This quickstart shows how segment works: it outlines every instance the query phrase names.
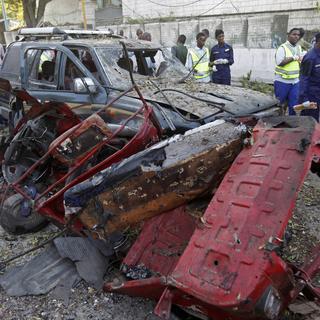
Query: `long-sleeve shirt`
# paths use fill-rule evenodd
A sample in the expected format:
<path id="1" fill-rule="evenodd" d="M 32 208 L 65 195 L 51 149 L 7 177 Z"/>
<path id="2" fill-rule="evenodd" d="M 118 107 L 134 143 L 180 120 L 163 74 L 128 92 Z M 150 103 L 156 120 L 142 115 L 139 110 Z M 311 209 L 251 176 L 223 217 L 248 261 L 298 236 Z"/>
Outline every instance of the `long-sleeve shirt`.
<path id="1" fill-rule="evenodd" d="M 301 64 L 300 77 L 299 100 L 300 104 L 307 101 L 320 103 L 320 48 L 313 48 L 305 55 L 303 59 Z"/>
<path id="2" fill-rule="evenodd" d="M 211 62 L 215 61 L 219 59 L 227 59 L 229 63 L 225 64 L 218 64 L 216 65 L 217 71 L 213 72 L 213 78 L 220 79 L 230 79 L 231 76 L 230 67 L 234 62 L 233 48 L 229 45 L 225 42 L 222 46 L 218 44 L 211 48 L 210 60 Z"/>

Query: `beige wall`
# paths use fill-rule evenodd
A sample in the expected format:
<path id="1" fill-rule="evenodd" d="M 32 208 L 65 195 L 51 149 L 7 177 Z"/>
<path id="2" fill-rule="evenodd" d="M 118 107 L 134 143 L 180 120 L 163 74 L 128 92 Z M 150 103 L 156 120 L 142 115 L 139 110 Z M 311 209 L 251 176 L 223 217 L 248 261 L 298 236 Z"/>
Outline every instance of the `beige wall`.
<path id="1" fill-rule="evenodd" d="M 83 17 L 82 13 L 81 0 L 53 0 L 48 3 L 45 10 L 44 19 L 45 22 L 49 22 L 54 25 L 69 25 L 73 26 L 75 25 L 79 25 L 83 23 Z M 95 8 L 96 6 L 95 1 L 86 0 L 86 14 L 87 22 L 90 26 L 95 24 Z"/>
<path id="2" fill-rule="evenodd" d="M 177 17 L 213 15 L 219 15 L 243 13 L 269 12 L 306 9 L 315 8 L 317 1 L 311 0 L 231 0 L 226 0 L 219 5 L 220 0 L 201 0 L 195 4 L 191 5 L 187 5 L 195 1 L 189 0 L 152 0 L 152 2 L 148 0 L 125 0 L 125 5 L 123 5 L 123 13 L 124 17 L 139 18 L 157 18 L 161 16 L 168 16 L 173 15 Z M 161 4 L 161 5 L 154 4 L 154 2 Z"/>

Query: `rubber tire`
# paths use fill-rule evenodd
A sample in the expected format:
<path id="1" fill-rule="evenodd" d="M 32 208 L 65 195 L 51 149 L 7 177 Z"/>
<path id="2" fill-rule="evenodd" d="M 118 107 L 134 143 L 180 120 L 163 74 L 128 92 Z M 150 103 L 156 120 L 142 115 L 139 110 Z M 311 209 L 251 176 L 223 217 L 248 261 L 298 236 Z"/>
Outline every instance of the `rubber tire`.
<path id="1" fill-rule="evenodd" d="M 48 222 L 45 217 L 34 211 L 27 217 L 23 217 L 20 213 L 20 205 L 23 200 L 23 196 L 19 194 L 14 194 L 8 198 L 4 201 L 2 210 L 0 214 L 0 224 L 4 230 L 9 233 L 17 235 L 31 232 L 39 230 L 45 226 Z"/>

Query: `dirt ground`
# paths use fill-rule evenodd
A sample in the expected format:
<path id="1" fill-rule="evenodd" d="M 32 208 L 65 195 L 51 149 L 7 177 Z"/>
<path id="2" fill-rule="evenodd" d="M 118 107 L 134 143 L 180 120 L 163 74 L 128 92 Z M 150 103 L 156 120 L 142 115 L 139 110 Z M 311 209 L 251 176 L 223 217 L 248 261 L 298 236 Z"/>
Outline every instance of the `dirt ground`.
<path id="1" fill-rule="evenodd" d="M 105 293 L 106 292 L 97 291 L 81 282 L 77 287 L 73 289 L 70 298 L 69 306 L 65 307 L 62 302 L 55 299 L 51 294 L 38 296 L 10 297 L 0 288 L 0 319 L 7 320 L 21 320 L 25 319 L 36 320 L 80 320 L 89 319 L 102 320 L 106 319 L 123 320 L 121 319 L 132 320 L 137 319 L 141 320 L 148 319 L 148 315 L 152 312 L 154 306 L 153 302 L 135 298 Z M 0 226 L 0 250 L 2 259 L 23 251 L 49 238 L 56 230 L 55 226 L 50 225 L 43 230 L 33 234 L 18 236 L 8 235 Z M 20 259 L 13 264 L 21 264 L 25 261 L 31 258 L 31 255 Z M 39 253 L 38 250 L 35 254 Z"/>
<path id="2" fill-rule="evenodd" d="M 145 320 L 156 319 L 151 314 L 154 307 L 154 302 L 142 299 L 105 293 L 93 289 L 82 282 L 72 290 L 69 306 L 64 306 L 62 302 L 55 299 L 51 294 L 39 296 L 10 297 L 0 288 L 0 319 L 7 320 L 81 320 L 88 319 L 103 320 L 107 319 L 122 320 Z M 287 260 L 300 263 L 309 252 L 309 247 L 316 242 L 320 242 L 320 180 L 316 175 L 310 174 L 304 183 L 297 202 L 295 212 L 289 228 L 290 240 L 284 254 Z M 58 230 L 50 224 L 43 230 L 32 234 L 17 236 L 8 235 L 0 226 L 0 246 L 1 260 L 23 251 L 47 239 Z M 298 301 L 291 306 L 284 319 L 289 320 L 309 320 L 320 319 L 320 308 L 312 302 L 307 302 L 301 296 Z M 29 255 L 19 259 L 12 264 L 21 264 L 33 256 Z M 190 316 L 182 320 L 192 319 Z"/>
<path id="3" fill-rule="evenodd" d="M 315 246 L 320 244 L 320 178 L 315 174 L 309 173 L 300 190 L 293 215 L 288 225 L 285 238 L 285 243 L 282 254 L 283 259 L 296 265 L 301 266 L 306 258 L 311 254 L 312 250 Z M 313 302 L 309 302 L 301 295 L 293 305 L 289 306 L 288 317 L 285 319 L 296 320 L 320 320 L 320 307 Z M 320 286 L 319 277 L 317 277 L 317 280 L 312 282 L 316 286 Z"/>

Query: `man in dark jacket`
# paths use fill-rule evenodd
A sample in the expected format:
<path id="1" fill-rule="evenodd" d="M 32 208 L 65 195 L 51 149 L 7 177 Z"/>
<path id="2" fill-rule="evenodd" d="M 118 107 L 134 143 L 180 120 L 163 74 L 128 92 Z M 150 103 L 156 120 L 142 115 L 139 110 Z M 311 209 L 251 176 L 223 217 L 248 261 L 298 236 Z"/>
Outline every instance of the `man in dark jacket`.
<path id="1" fill-rule="evenodd" d="M 183 35 L 179 35 L 177 41 L 177 45 L 171 48 L 171 51 L 172 55 L 176 57 L 185 65 L 188 51 L 187 47 L 185 46 L 186 36 L 182 34 Z"/>
<path id="2" fill-rule="evenodd" d="M 210 57 L 210 64 L 216 66 L 217 71 L 212 73 L 212 82 L 219 84 L 230 85 L 231 83 L 231 76 L 230 67 L 234 62 L 233 52 L 233 48 L 224 41 L 224 34 L 223 30 L 216 30 L 215 34 L 218 44 L 212 47 Z"/>
<path id="3" fill-rule="evenodd" d="M 301 64 L 300 75 L 299 99 L 299 103 L 302 103 L 307 109 L 311 102 L 317 103 L 317 109 L 308 109 L 302 111 L 300 115 L 306 115 L 314 117 L 319 123 L 320 92 L 320 32 L 315 37 L 315 43 L 314 47 L 304 56 Z"/>

